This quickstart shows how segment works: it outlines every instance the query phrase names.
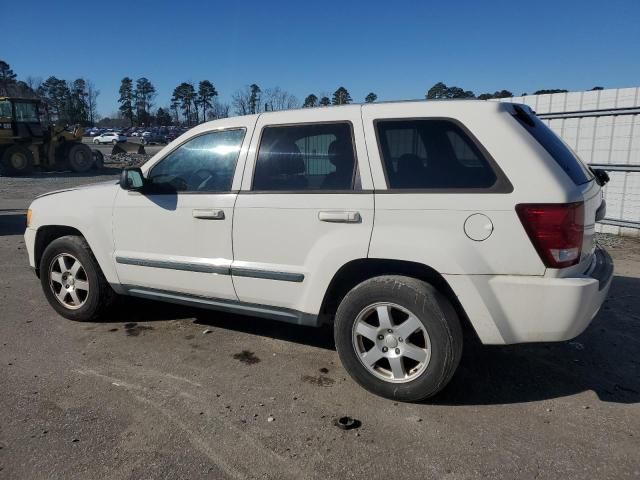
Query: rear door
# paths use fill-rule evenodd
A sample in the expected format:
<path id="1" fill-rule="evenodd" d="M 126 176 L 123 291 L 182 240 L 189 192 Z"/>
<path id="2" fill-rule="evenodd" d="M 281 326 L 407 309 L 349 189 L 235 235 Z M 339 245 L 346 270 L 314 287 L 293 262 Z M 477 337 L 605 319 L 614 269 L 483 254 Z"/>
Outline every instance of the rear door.
<path id="1" fill-rule="evenodd" d="M 371 177 L 365 145 L 359 105 L 264 114 L 259 118 L 253 138 L 240 192 L 235 206 L 233 235 L 234 261 L 231 270 L 236 291 L 241 301 L 278 306 L 312 314 L 318 313 L 326 289 L 337 270 L 352 259 L 366 258 L 373 224 L 374 207 Z"/>

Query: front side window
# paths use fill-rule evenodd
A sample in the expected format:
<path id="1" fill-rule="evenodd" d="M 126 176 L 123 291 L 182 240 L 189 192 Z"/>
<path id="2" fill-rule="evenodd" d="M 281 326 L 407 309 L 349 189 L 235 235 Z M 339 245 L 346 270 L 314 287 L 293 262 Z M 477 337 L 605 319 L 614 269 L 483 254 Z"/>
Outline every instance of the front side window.
<path id="1" fill-rule="evenodd" d="M 245 133 L 245 129 L 236 129 L 208 133 L 196 137 L 184 143 L 158 163 L 147 176 L 151 190 L 176 192 L 219 192 L 230 191 L 237 161 Z"/>
<path id="2" fill-rule="evenodd" d="M 393 189 L 484 189 L 492 187 L 497 181 L 496 174 L 480 150 L 459 125 L 449 120 L 437 119 L 413 119 L 409 120 L 376 121 L 376 131 L 387 178 L 388 188 Z"/>
<path id="3" fill-rule="evenodd" d="M 265 127 L 263 130 L 256 162 L 253 184 L 253 190 L 260 191 L 337 190 L 353 190 L 355 181 L 356 165 L 351 124 L 344 122 L 343 123 L 309 124 Z"/>

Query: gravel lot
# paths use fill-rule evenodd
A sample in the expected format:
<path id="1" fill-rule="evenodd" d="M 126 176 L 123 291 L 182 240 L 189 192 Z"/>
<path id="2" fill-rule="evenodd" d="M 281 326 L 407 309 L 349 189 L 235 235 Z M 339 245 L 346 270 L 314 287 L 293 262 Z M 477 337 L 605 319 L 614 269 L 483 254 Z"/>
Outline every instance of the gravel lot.
<path id="1" fill-rule="evenodd" d="M 26 207 L 36 194 L 78 184 L 115 179 L 116 169 L 97 175 L 41 174 L 26 178 L 0 179 L 0 315 L 0 478 L 15 479 L 73 478 L 233 478 L 369 478 L 417 479 L 434 478 L 640 478 L 640 241 L 605 238 L 616 263 L 616 276 L 607 303 L 590 328 L 573 342 L 486 348 L 468 339 L 460 368 L 446 391 L 436 400 L 426 404 L 399 404 L 370 395 L 348 378 L 333 348 L 331 331 L 296 327 L 264 320 L 139 301 L 124 301 L 105 323 L 76 324 L 57 316 L 44 300 L 38 280 L 29 270 L 22 236 Z M 363 422 L 359 429 L 344 432 L 333 425 L 334 418 L 347 414 Z"/>

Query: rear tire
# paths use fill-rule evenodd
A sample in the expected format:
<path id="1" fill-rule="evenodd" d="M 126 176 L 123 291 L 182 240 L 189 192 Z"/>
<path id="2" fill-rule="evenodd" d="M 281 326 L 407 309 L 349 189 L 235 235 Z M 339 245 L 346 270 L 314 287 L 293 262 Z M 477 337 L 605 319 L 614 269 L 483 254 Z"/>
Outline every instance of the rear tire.
<path id="1" fill-rule="evenodd" d="M 7 176 L 12 176 L 27 175 L 33 172 L 34 156 L 30 149 L 22 145 L 13 145 L 5 150 L 1 160 L 2 173 Z"/>
<path id="2" fill-rule="evenodd" d="M 98 319 L 113 302 L 115 298 L 115 294 L 106 280 L 85 239 L 78 236 L 65 236 L 55 240 L 48 245 L 43 254 L 40 264 L 40 280 L 45 296 L 51 305 L 59 314 L 68 319 L 76 321 L 92 321 Z"/>
<path id="3" fill-rule="evenodd" d="M 463 340 L 460 322 L 454 309 L 448 300 L 430 284 L 413 278 L 401 276 L 380 276 L 368 280 L 358 285 L 349 292 L 339 305 L 334 326 L 335 343 L 341 360 L 346 370 L 355 381 L 371 392 L 390 399 L 411 402 L 424 400 L 435 395 L 445 387 L 452 377 L 461 359 Z"/>
<path id="4" fill-rule="evenodd" d="M 94 162 L 93 155 L 91 149 L 86 145 L 78 143 L 74 145 L 69 149 L 68 156 L 68 161 L 70 168 L 75 172 L 82 173 L 91 169 Z"/>

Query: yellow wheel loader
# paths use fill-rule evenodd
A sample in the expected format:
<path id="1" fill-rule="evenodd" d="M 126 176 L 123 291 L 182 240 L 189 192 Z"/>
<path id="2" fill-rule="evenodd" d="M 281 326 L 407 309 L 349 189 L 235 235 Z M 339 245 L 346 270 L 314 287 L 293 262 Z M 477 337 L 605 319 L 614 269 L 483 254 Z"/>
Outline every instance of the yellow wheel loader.
<path id="1" fill-rule="evenodd" d="M 72 131 L 66 130 L 66 125 L 58 124 L 44 126 L 41 120 L 41 104 L 40 100 L 0 97 L 0 172 L 4 175 L 25 175 L 31 173 L 34 167 L 38 166 L 46 170 L 72 170 L 76 172 L 85 172 L 92 168 L 102 168 L 103 155 L 98 151 L 93 151 L 86 145 L 82 143 L 82 130 L 78 125 Z"/>

